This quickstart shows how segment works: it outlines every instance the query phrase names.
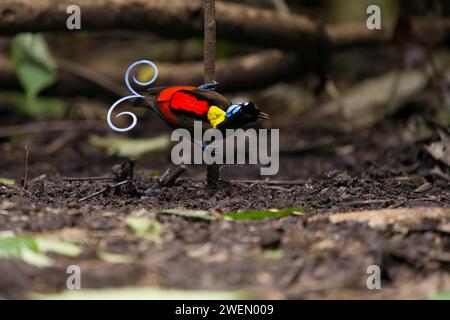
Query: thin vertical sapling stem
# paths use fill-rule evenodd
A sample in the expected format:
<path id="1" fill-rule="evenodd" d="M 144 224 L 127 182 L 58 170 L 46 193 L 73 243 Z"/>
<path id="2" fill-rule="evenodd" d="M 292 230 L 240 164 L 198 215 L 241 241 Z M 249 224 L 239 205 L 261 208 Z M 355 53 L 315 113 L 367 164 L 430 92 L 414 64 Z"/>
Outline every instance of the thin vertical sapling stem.
<path id="1" fill-rule="evenodd" d="M 215 9 L 215 0 L 203 0 L 204 6 L 204 79 L 205 83 L 210 83 L 215 80 L 215 67 L 216 45 L 216 32 Z"/>
<path id="2" fill-rule="evenodd" d="M 215 8 L 215 0 L 203 0 L 204 12 L 204 83 L 212 83 L 215 79 L 215 67 L 216 45 L 216 31 Z M 210 187 L 216 187 L 220 179 L 220 165 L 216 164 L 212 164 L 207 166 L 207 185 Z"/>

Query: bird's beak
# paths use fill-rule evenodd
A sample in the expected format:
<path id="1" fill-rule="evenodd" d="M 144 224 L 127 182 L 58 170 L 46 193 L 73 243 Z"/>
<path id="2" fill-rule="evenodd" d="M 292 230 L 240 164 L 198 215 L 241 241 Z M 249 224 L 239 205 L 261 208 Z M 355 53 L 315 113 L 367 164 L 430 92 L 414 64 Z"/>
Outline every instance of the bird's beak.
<path id="1" fill-rule="evenodd" d="M 257 116 L 258 118 L 263 119 L 269 120 L 270 118 L 268 114 L 263 112 L 259 112 Z"/>

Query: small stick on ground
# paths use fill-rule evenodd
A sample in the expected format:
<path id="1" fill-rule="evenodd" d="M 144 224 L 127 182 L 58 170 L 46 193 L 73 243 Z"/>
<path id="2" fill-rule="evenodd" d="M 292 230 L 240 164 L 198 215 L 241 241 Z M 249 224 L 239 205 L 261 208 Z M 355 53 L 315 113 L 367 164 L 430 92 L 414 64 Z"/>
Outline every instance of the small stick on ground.
<path id="1" fill-rule="evenodd" d="M 23 181 L 22 189 L 24 192 L 27 186 L 28 172 L 28 161 L 29 151 L 27 147 L 27 145 L 24 146 L 26 152 L 25 157 L 25 169 Z"/>
<path id="2" fill-rule="evenodd" d="M 159 181 L 160 186 L 163 182 L 163 181 L 167 179 L 167 177 L 170 173 L 171 172 L 169 168 L 168 168 L 160 178 Z"/>
<path id="3" fill-rule="evenodd" d="M 161 178 L 159 182 L 160 186 L 164 186 L 167 187 L 172 186 L 179 177 L 185 172 L 187 168 L 186 165 L 181 165 L 177 166 L 176 169 L 171 173 L 170 174 L 170 170 L 167 170 Z"/>
<path id="4" fill-rule="evenodd" d="M 113 188 L 123 185 L 129 182 L 128 180 L 124 180 L 115 184 L 109 185 L 107 185 L 107 187 L 101 190 L 91 194 L 78 200 L 80 202 L 87 200 L 102 194 Z"/>
<path id="5" fill-rule="evenodd" d="M 99 181 L 108 180 L 112 180 L 116 179 L 113 177 L 104 176 L 100 177 L 64 177 L 60 179 L 63 181 L 69 181 L 67 182 L 74 181 Z"/>
<path id="6" fill-rule="evenodd" d="M 252 184 L 256 184 L 275 185 L 301 185 L 306 183 L 306 181 L 304 180 L 285 180 L 287 181 L 279 180 L 230 180 L 231 183 L 237 183 Z"/>

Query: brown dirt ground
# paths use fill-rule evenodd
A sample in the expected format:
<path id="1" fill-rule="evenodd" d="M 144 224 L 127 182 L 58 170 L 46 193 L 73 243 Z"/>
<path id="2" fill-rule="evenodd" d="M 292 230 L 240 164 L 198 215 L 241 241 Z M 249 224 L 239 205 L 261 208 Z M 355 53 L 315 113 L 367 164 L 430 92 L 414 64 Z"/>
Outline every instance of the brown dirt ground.
<path id="1" fill-rule="evenodd" d="M 257 298 L 427 298 L 450 287 L 450 195 L 447 182 L 429 175 L 429 171 L 436 163 L 423 152 L 421 143 L 388 148 L 381 145 L 382 136 L 374 134 L 365 139 L 355 136 L 350 152 L 339 152 L 342 147 L 281 156 L 281 171 L 276 179 L 303 179 L 304 183 L 295 186 L 240 183 L 226 184 L 214 191 L 208 190 L 203 183 L 204 167 L 191 168 L 173 187 L 159 187 L 156 178 L 149 176 L 149 169 L 164 170 L 168 163 L 166 154 L 145 157 L 136 163 L 134 188 L 123 186 L 97 197 L 81 202 L 80 198 L 104 188 L 106 181 L 61 181 L 60 176 L 108 175 L 112 165 L 124 160 L 108 156 L 87 144 L 85 135 L 80 133 L 58 152 L 46 155 L 39 148 L 53 138 L 44 134 L 35 137 L 29 148 L 27 192 L 23 192 L 19 186 L 0 186 L 0 231 L 11 230 L 21 234 L 77 234 L 84 239 L 84 251 L 77 259 L 54 255 L 55 267 L 40 269 L 15 260 L 0 259 L 0 298 L 24 298 L 30 292 L 54 293 L 65 289 L 67 265 L 76 264 L 83 268 L 82 288 L 137 286 L 214 290 L 249 290 Z M 232 221 L 221 219 L 207 221 L 157 213 L 159 209 L 176 208 L 207 209 L 217 216 L 231 210 L 280 208 L 308 206 L 307 212 L 278 219 Z M 138 238 L 126 225 L 123 218 L 136 213 L 156 219 L 165 226 L 159 242 Z M 6 142 L 1 144 L 0 176 L 22 177 L 24 169 L 24 147 Z M 367 290 L 367 267 L 372 264 L 380 265 L 382 272 L 382 290 Z M 225 178 L 254 178 L 256 169 L 248 167 L 225 168 Z M 97 258 L 97 249 L 129 256 L 129 263 L 113 264 Z M 352 217 L 330 220 L 338 212 L 358 212 L 362 210 L 374 210 L 361 214 L 362 220 Z M 370 214 L 394 217 L 372 223 Z M 425 190 L 416 190 L 426 182 L 430 184 Z M 397 208 L 409 208 L 405 213 Z"/>

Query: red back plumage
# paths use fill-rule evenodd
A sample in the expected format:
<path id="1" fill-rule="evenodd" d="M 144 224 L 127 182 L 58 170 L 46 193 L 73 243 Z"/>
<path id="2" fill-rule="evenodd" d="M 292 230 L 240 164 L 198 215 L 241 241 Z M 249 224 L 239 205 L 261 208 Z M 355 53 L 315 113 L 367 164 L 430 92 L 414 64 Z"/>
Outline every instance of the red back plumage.
<path id="1" fill-rule="evenodd" d="M 146 101 L 159 115 L 166 122 L 173 128 L 193 128 L 193 124 L 195 120 L 200 120 L 206 126 L 210 126 L 207 116 L 209 110 L 212 105 L 217 106 L 225 111 L 231 103 L 229 99 L 214 91 L 199 88 L 191 86 L 175 86 L 173 87 L 159 87 L 146 89 L 145 93 Z"/>
<path id="2" fill-rule="evenodd" d="M 176 86 L 172 87 L 169 87 L 162 90 L 159 94 L 157 98 L 157 101 L 160 102 L 169 101 L 172 99 L 172 95 L 177 92 L 181 90 L 192 90 L 197 88 L 198 87 L 188 86 Z"/>
<path id="3" fill-rule="evenodd" d="M 195 117 L 198 116 L 205 116 L 209 109 L 209 105 L 207 101 L 198 99 L 197 97 L 189 92 L 190 91 L 198 89 L 197 87 L 185 86 L 176 86 L 167 88 L 161 91 L 157 97 L 157 102 L 160 110 L 164 117 L 173 122 L 177 122 L 177 116 L 173 113 L 178 111 L 190 114 Z"/>

